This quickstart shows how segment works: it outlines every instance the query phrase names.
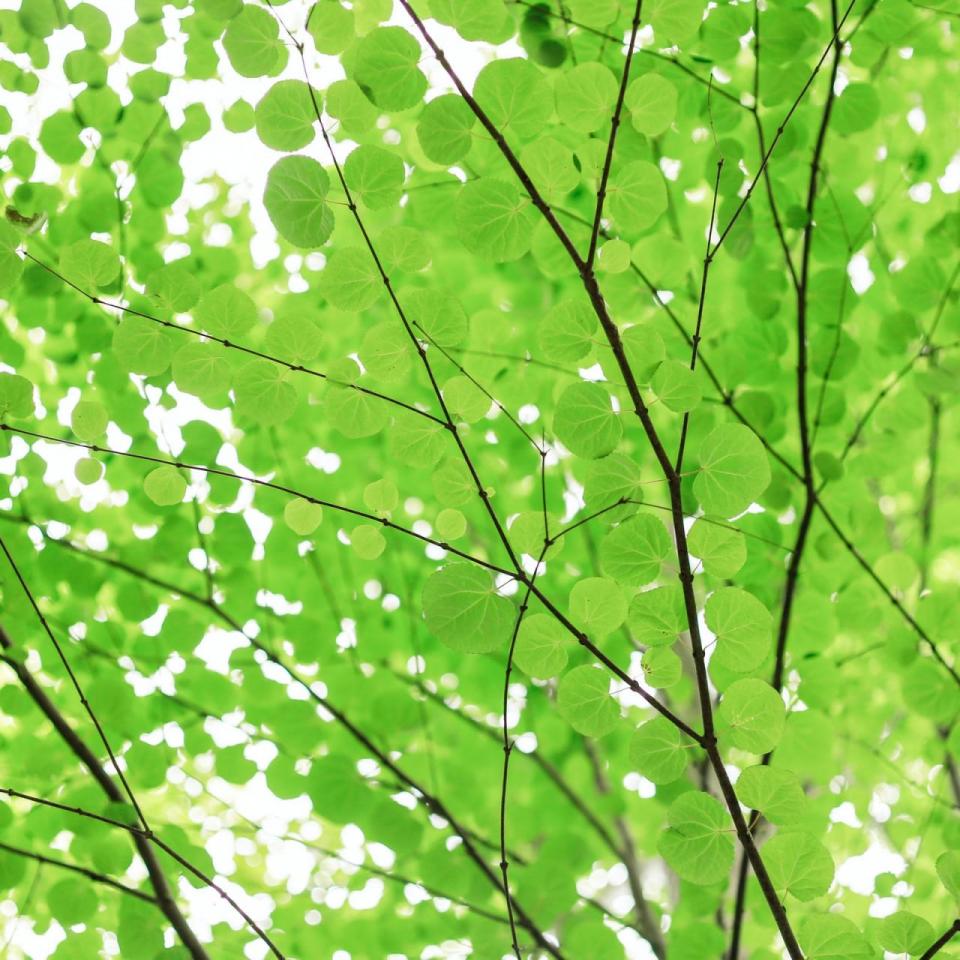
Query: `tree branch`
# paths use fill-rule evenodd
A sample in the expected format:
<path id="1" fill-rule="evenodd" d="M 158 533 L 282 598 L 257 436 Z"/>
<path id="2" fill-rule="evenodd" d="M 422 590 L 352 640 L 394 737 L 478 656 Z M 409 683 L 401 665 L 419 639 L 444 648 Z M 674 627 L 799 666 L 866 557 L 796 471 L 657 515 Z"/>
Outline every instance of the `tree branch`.
<path id="1" fill-rule="evenodd" d="M 706 248 L 703 261 L 695 329 L 692 339 L 690 368 L 691 372 L 696 370 L 705 304 L 709 271 L 713 258 L 710 252 L 715 223 L 720 179 L 724 163 L 722 156 L 717 163 L 716 174 L 709 223 L 706 236 Z M 683 416 L 679 446 L 674 469 L 681 474 L 690 415 L 690 411 L 686 411 Z"/>
<path id="2" fill-rule="evenodd" d="M 921 956 L 918 960 L 931 960 L 944 947 L 948 945 L 955 935 L 960 934 L 960 918 L 957 918 L 951 925 Z"/>
<path id="3" fill-rule="evenodd" d="M 621 76 L 618 93 L 611 121 L 611 130 L 609 135 L 597 193 L 594 216 L 587 255 L 585 259 L 585 268 L 589 271 L 593 270 L 598 239 L 600 231 L 606 193 L 625 96 L 641 17 L 643 0 L 637 0 L 634 10 L 624 67 Z"/>
<path id="4" fill-rule="evenodd" d="M 10 854 L 33 860 L 40 864 L 51 866 L 73 872 L 85 877 L 93 882 L 109 886 L 125 894 L 136 898 L 147 903 L 159 905 L 157 898 L 135 888 L 130 887 L 111 877 L 93 870 L 89 868 L 74 864 L 2 842 L 0 842 L 0 850 Z"/>
<path id="5" fill-rule="evenodd" d="M 124 314 L 154 323 L 164 328 L 176 331 L 218 344 L 227 349 L 270 362 L 289 371 L 304 374 L 339 386 L 346 389 L 351 389 L 371 397 L 391 404 L 443 426 L 444 421 L 430 413 L 404 401 L 354 383 L 340 380 L 325 373 L 300 364 L 295 364 L 269 354 L 191 327 L 184 326 L 91 294 L 24 249 L 24 256 L 74 290 L 93 304 L 116 310 Z"/>
<path id="6" fill-rule="evenodd" d="M 126 798 L 84 741 L 79 737 L 24 664 L 11 655 L 6 660 L 35 704 L 48 720 L 74 755 L 89 771 L 109 800 L 114 803 L 123 804 Z M 142 828 L 130 830 L 134 844 L 147 869 L 158 907 L 167 919 L 194 960 L 209 960 L 207 952 L 190 927 L 175 901 L 161 866 L 151 845 L 155 838 L 145 823 Z M 0 646 L 7 654 L 12 651 L 13 645 L 5 629 L 0 625 Z M 119 767 L 111 752 L 112 767 L 119 772 Z M 122 826 L 119 822 L 98 818 Z M 277 950 L 274 955 L 283 957 Z"/>

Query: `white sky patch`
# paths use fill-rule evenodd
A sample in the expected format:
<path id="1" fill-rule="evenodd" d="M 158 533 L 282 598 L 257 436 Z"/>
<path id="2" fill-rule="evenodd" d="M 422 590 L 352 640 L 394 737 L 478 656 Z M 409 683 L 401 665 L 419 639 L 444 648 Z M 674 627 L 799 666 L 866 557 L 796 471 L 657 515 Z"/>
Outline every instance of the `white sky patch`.
<path id="1" fill-rule="evenodd" d="M 865 853 L 849 858 L 836 866 L 835 882 L 863 896 L 872 894 L 877 875 L 888 872 L 898 876 L 906 869 L 907 864 L 903 857 L 874 840 Z"/>
<path id="2" fill-rule="evenodd" d="M 854 255 L 848 264 L 847 271 L 852 287 L 857 294 L 861 295 L 867 291 L 875 281 L 875 277 L 870 268 L 869 260 L 862 252 Z"/>

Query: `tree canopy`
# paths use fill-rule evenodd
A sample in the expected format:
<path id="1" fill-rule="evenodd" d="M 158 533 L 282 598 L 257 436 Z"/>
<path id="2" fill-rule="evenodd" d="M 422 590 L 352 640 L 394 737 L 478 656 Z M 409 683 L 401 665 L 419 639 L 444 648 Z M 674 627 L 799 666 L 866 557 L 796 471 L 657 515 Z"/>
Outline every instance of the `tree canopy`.
<path id="1" fill-rule="evenodd" d="M 960 601 L 960 251 L 957 0 L 351 0 L 23 0 L 0 12 L 0 551 L 0 952 L 16 960 L 551 958 L 555 960 L 841 960 L 960 956 L 960 650 L 955 619 Z"/>

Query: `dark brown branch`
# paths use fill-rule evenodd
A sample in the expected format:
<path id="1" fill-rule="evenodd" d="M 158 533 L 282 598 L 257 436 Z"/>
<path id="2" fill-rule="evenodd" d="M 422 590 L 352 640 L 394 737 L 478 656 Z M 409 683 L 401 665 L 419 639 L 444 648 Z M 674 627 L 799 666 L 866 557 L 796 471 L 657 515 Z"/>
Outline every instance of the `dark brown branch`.
<path id="1" fill-rule="evenodd" d="M 507 904 L 513 951 L 517 960 L 523 960 L 518 942 L 508 877 L 509 863 L 506 838 L 507 822 L 507 806 L 509 767 L 510 759 L 514 744 L 509 735 L 509 688 L 517 639 L 528 605 L 534 581 L 547 549 L 546 539 L 537 561 L 533 576 L 528 584 L 514 620 L 514 625 L 508 651 L 504 673 L 502 704 L 502 738 L 503 760 L 501 779 L 499 819 L 500 855 L 500 867 L 503 887 Z"/>
<path id="2" fill-rule="evenodd" d="M 715 225 L 720 179 L 724 162 L 722 157 L 718 160 L 709 222 L 706 238 L 706 247 L 703 263 L 695 329 L 692 339 L 690 370 L 695 371 L 698 357 L 710 265 L 713 259 L 711 252 L 711 243 Z M 686 411 L 683 416 L 679 446 L 674 469 L 679 474 L 682 470 L 683 460 L 690 417 L 690 412 Z"/>
<path id="3" fill-rule="evenodd" d="M 94 727 L 113 769 L 123 788 L 123 792 L 131 804 L 143 829 L 149 832 L 149 827 L 142 811 L 125 777 L 111 745 L 99 720 L 84 692 L 59 641 L 56 637 L 6 544 L 4 539 L 0 536 L 0 547 L 6 558 L 42 629 L 55 649 L 56 653 L 83 708 Z M 0 646 L 7 650 L 11 645 L 9 639 L 5 634 L 0 633 Z M 117 789 L 112 778 L 106 777 L 112 790 Z M 23 676 L 17 671 L 22 681 Z M 120 802 L 124 802 L 121 796 Z"/>
<path id="4" fill-rule="evenodd" d="M 124 314 L 152 322 L 167 329 L 173 330 L 221 345 L 226 349 L 264 360 L 293 372 L 301 373 L 366 395 L 394 405 L 416 415 L 430 420 L 442 426 L 444 421 L 432 414 L 404 401 L 354 383 L 339 380 L 325 373 L 300 364 L 295 364 L 269 354 L 191 327 L 184 326 L 91 294 L 86 291 L 25 249 L 24 256 L 74 290 L 93 304 L 116 310 Z"/>
<path id="5" fill-rule="evenodd" d="M 932 341 L 949 300 L 960 277 L 960 260 L 955 266 L 942 295 L 939 300 L 934 317 L 929 327 L 922 333 L 920 346 L 911 358 L 895 375 L 893 380 L 879 390 L 858 421 L 852 433 L 846 442 L 840 456 L 841 461 L 845 460 L 851 449 L 855 446 L 868 422 L 883 399 L 908 375 L 919 360 L 930 353 Z M 825 483 L 820 486 L 821 492 Z"/>
<path id="6" fill-rule="evenodd" d="M 884 582 L 839 525 L 822 501 L 818 499 L 817 506 L 820 512 L 831 528 L 870 579 L 880 588 L 888 600 L 892 604 L 921 640 L 925 642 L 933 656 L 960 687 L 960 675 L 955 667 L 948 662 L 933 639 Z"/>
<path id="7" fill-rule="evenodd" d="M 283 954 L 279 952 L 256 922 L 225 889 L 179 854 L 168 844 L 155 835 L 136 826 L 77 806 L 70 805 L 7 787 L 0 787 L 0 795 L 21 800 L 117 828 L 158 847 L 190 873 L 215 892 L 236 911 L 252 930 L 264 941 L 279 960 L 286 960 Z M 206 953 L 196 955 L 205 958 Z"/>
<path id="8" fill-rule="evenodd" d="M 748 203 L 759 180 L 767 166 L 772 155 L 793 115 L 806 95 L 831 50 L 838 45 L 840 32 L 857 0 L 851 0 L 817 63 L 797 97 L 779 124 L 766 152 L 762 157 L 759 169 L 750 183 L 747 190 L 713 248 L 714 253 L 721 247 Z"/>
<path id="9" fill-rule="evenodd" d="M 941 949 L 949 944 L 953 937 L 960 933 L 960 918 L 953 921 L 953 923 L 921 956 L 918 960 L 931 960 Z"/>
<path id="10" fill-rule="evenodd" d="M 689 552 L 687 545 L 679 475 L 674 468 L 653 423 L 627 358 L 619 330 L 610 316 L 592 268 L 578 254 L 550 208 L 539 194 L 514 153 L 485 112 L 469 94 L 407 0 L 400 0 L 402 5 L 480 122 L 493 136 L 503 155 L 573 260 L 624 379 L 632 405 L 669 487 L 672 520 L 686 617 L 692 646 L 704 733 L 698 740 L 706 749 L 741 842 L 747 850 L 772 914 L 792 960 L 802 960 L 802 952 L 740 810 L 733 787 L 716 746 L 712 705 L 700 632 Z M 559 620 L 560 610 L 550 609 Z"/>
<path id="11" fill-rule="evenodd" d="M 469 554 L 447 543 L 439 541 L 397 524 L 384 517 L 322 499 L 286 486 L 261 479 L 251 475 L 243 475 L 212 467 L 90 444 L 30 431 L 7 424 L 0 424 L 0 431 L 5 431 L 46 441 L 86 449 L 95 453 L 100 453 L 205 473 L 250 483 L 306 500 L 311 503 L 342 513 L 360 518 L 388 529 L 405 534 L 424 543 L 433 545 L 494 572 L 510 576 L 514 575 L 512 571 Z"/>
<path id="12" fill-rule="evenodd" d="M 521 754 L 540 768 L 546 776 L 579 814 L 590 826 L 614 856 L 620 858 L 621 852 L 612 834 L 574 789 L 568 784 L 559 771 L 540 751 Z M 500 737 L 494 729 L 468 713 L 451 705 L 439 694 L 428 687 L 423 681 L 395 671 L 391 671 L 398 680 L 417 689 L 426 698 L 470 726 L 489 739 L 499 742 Z"/>
<path id="13" fill-rule="evenodd" d="M 933 396 L 929 399 L 930 421 L 928 445 L 928 476 L 924 488 L 919 518 L 921 538 L 920 581 L 921 594 L 926 587 L 929 574 L 930 550 L 936 501 L 937 476 L 939 461 L 939 449 L 941 429 L 941 402 Z"/>
<path id="14" fill-rule="evenodd" d="M 163 465 L 167 465 L 245 481 L 307 500 L 312 503 L 369 520 L 445 550 L 497 573 L 512 577 L 525 584 L 529 581 L 525 573 L 508 570 L 392 522 L 385 518 L 327 501 L 289 487 L 251 476 L 244 476 L 216 468 L 98 446 L 51 436 L 0 423 L 0 431 L 7 431 L 43 440 Z M 694 741 L 700 743 L 700 735 L 662 704 L 590 640 L 536 585 L 531 587 L 534 596 L 551 612 L 571 635 L 599 661 L 656 710 L 666 717 Z"/>
<path id="15" fill-rule="evenodd" d="M 611 128 L 607 143 L 605 155 L 597 192 L 594 217 L 590 235 L 588 251 L 585 260 L 585 266 L 588 271 L 592 271 L 599 237 L 607 188 L 624 102 L 641 17 L 643 0 L 637 0 L 634 10 L 627 50 L 616 101 L 611 121 Z"/>
<path id="16" fill-rule="evenodd" d="M 590 302 L 599 320 L 625 382 L 632 405 L 669 487 L 672 520 L 687 622 L 691 640 L 704 733 L 694 739 L 706 748 L 741 842 L 746 847 L 772 914 L 792 960 L 802 960 L 802 953 L 791 926 L 744 820 L 732 785 L 716 746 L 712 708 L 703 647 L 701 639 L 689 552 L 687 546 L 680 480 L 653 423 L 627 358 L 619 330 L 609 314 L 593 270 L 578 253 L 549 206 L 540 195 L 505 139 L 477 102 L 469 93 L 407 0 L 399 1 L 479 121 L 490 133 L 503 155 L 577 267 Z M 570 622 L 554 607 L 547 606 L 565 626 Z M 606 657 L 603 662 L 620 675 L 627 676 Z M 577 635 L 576 629 L 571 623 L 568 628 Z"/>
<path id="17" fill-rule="evenodd" d="M 14 671 L 27 693 L 77 759 L 87 768 L 109 800 L 117 804 L 125 803 L 125 796 L 84 741 L 79 737 L 24 664 L 11 655 L 7 655 L 6 661 Z M 194 960 L 209 960 L 207 952 L 192 930 L 175 902 L 165 875 L 151 844 L 154 838 L 144 823 L 142 828 L 135 828 L 131 831 L 134 844 L 147 869 L 157 904 Z M 13 644 L 4 628 L 0 625 L 0 647 L 8 654 L 13 650 Z M 118 764 L 111 753 L 112 767 L 119 772 Z"/>
<path id="18" fill-rule="evenodd" d="M 753 95 L 753 116 L 761 158 L 767 154 L 766 140 L 762 121 L 759 114 L 760 91 L 761 38 L 760 29 L 760 7 L 755 4 L 753 18 L 754 50 Z M 763 168 L 763 176 L 768 202 L 776 233 L 784 258 L 785 263 L 795 288 L 799 285 L 799 281 L 784 231 L 774 193 L 769 163 Z"/>
<path id="19" fill-rule="evenodd" d="M 2 842 L 0 842 L 0 850 L 9 854 L 33 860 L 40 864 L 51 866 L 73 872 L 85 877 L 93 882 L 109 886 L 125 894 L 152 904 L 159 903 L 156 898 L 140 890 L 130 887 L 111 877 L 86 867 L 71 863 Z"/>

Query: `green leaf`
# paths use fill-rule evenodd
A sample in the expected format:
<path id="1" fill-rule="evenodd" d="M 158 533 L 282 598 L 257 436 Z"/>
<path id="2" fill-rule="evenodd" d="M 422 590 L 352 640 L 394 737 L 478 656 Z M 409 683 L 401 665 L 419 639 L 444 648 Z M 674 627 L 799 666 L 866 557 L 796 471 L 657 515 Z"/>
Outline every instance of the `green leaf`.
<path id="1" fill-rule="evenodd" d="M 687 541 L 690 552 L 702 561 L 705 570 L 713 576 L 724 580 L 732 578 L 740 571 L 747 559 L 747 552 L 745 538 L 741 532 L 720 523 L 701 518 L 694 523 L 687 536 Z"/>
<path id="2" fill-rule="evenodd" d="M 325 108 L 328 113 L 339 121 L 343 130 L 352 135 L 367 133 L 373 128 L 380 114 L 355 81 L 351 79 L 345 79 L 334 82 L 326 89 Z"/>
<path id="3" fill-rule="evenodd" d="M 530 235 L 536 214 L 530 203 L 513 183 L 487 177 L 466 183 L 460 190 L 456 203 L 455 213 L 461 240 L 470 252 L 493 262 L 504 262 L 520 259 L 530 247 Z"/>
<path id="4" fill-rule="evenodd" d="M 565 668 L 568 658 L 567 648 L 569 640 L 563 629 L 552 616 L 541 614 L 532 614 L 524 618 L 519 629 L 514 654 L 514 662 L 528 675 L 544 679 L 558 675 Z"/>
<path id="5" fill-rule="evenodd" d="M 671 648 L 666 646 L 651 648 L 644 652 L 641 661 L 645 681 L 651 686 L 657 688 L 664 688 L 672 686 L 679 682 L 682 676 L 683 669 L 681 660 Z"/>
<path id="6" fill-rule="evenodd" d="M 266 333 L 266 346 L 272 356 L 297 365 L 309 364 L 321 353 L 324 343 L 324 335 L 318 326 L 308 316 L 279 316 L 269 326 Z"/>
<path id="7" fill-rule="evenodd" d="M 165 265 L 152 274 L 147 285 L 148 295 L 157 299 L 163 307 L 177 313 L 188 311 L 196 304 L 202 294 L 202 290 L 194 275 L 185 263 L 176 261 Z"/>
<path id="8" fill-rule="evenodd" d="M 620 719 L 619 705 L 609 694 L 609 674 L 605 671 L 589 666 L 581 666 L 568 671 L 560 680 L 557 693 L 557 705 L 561 714 L 579 734 L 595 738 L 600 738 L 611 732 L 617 725 Z"/>
<path id="9" fill-rule="evenodd" d="M 511 21 L 507 12 L 498 0 L 437 0 L 431 7 L 434 16 L 446 23 L 453 25 L 465 40 L 481 40 L 497 44 L 505 39 L 503 31 L 510 28 Z"/>
<path id="10" fill-rule="evenodd" d="M 662 646 L 672 644 L 688 626 L 682 589 L 679 584 L 669 584 L 639 593 L 631 600 L 628 616 L 629 627 L 637 642 L 649 646 Z"/>
<path id="11" fill-rule="evenodd" d="M 11 288 L 19 281 L 23 271 L 23 261 L 17 250 L 20 238 L 16 231 L 8 224 L 0 221 L 0 290 L 5 290 Z"/>
<path id="12" fill-rule="evenodd" d="M 174 506 L 181 503 L 187 490 L 187 484 L 180 472 L 173 466 L 165 465 L 155 469 L 146 475 L 143 482 L 143 489 L 147 496 L 158 506 Z"/>
<path id="13" fill-rule="evenodd" d="M 604 578 L 590 577 L 579 580 L 570 592 L 570 614 L 575 623 L 586 633 L 604 636 L 611 633 L 624 623 L 627 612 L 627 602 L 620 587 L 614 581 Z"/>
<path id="14" fill-rule="evenodd" d="M 375 209 L 394 205 L 399 201 L 405 174 L 402 160 L 397 155 L 379 147 L 361 145 L 354 149 L 347 158 L 344 164 L 344 175 L 349 187 L 368 208 Z"/>
<path id="15" fill-rule="evenodd" d="M 89 3 L 80 3 L 71 9 L 69 15 L 70 23 L 81 32 L 88 47 L 99 50 L 109 46 L 111 35 L 110 20 L 104 12 Z"/>
<path id="16" fill-rule="evenodd" d="M 86 292 L 92 292 L 111 285 L 117 280 L 120 270 L 120 258 L 106 243 L 84 238 L 64 248 L 60 256 L 60 268 L 62 273 Z"/>
<path id="17" fill-rule="evenodd" d="M 474 114 L 462 97 L 454 94 L 446 94 L 437 97 L 428 102 L 421 113 L 417 125 L 417 137 L 425 155 L 434 163 L 448 165 L 461 161 L 469 152 L 473 143 Z"/>
<path id="18" fill-rule="evenodd" d="M 33 392 L 34 388 L 32 383 L 22 376 L 6 373 L 0 373 L 0 419 L 17 418 L 26 418 L 32 415 L 34 410 Z"/>
<path id="19" fill-rule="evenodd" d="M 329 420 L 344 436 L 354 439 L 373 436 L 380 432 L 387 423 L 388 413 L 385 404 L 346 385 L 332 383 L 330 391 L 326 397 L 326 413 Z M 349 367 L 344 368 L 334 367 L 330 377 L 342 377 L 343 384 L 352 384 L 356 379 L 357 369 L 353 360 L 348 360 Z"/>
<path id="20" fill-rule="evenodd" d="M 729 424 L 718 427 L 705 437 L 700 446 L 698 454 L 700 468 L 694 481 L 693 490 L 705 512 L 726 518 L 741 513 L 765 491 L 770 481 L 770 471 L 766 453 L 761 443 L 748 428 L 738 424 Z"/>
<path id="21" fill-rule="evenodd" d="M 86 148 L 80 138 L 82 127 L 72 112 L 60 111 L 49 116 L 43 121 L 39 134 L 39 142 L 46 154 L 56 163 L 65 165 L 77 163 L 84 155 Z"/>
<path id="22" fill-rule="evenodd" d="M 427 87 L 427 80 L 417 66 L 421 56 L 420 46 L 412 35 L 399 26 L 377 27 L 362 38 L 356 49 L 354 63 L 354 78 L 377 106 L 386 111 L 402 111 L 414 106 L 420 102 Z"/>
<path id="23" fill-rule="evenodd" d="M 610 123 L 618 89 L 617 80 L 608 68 L 599 63 L 581 63 L 558 77 L 554 87 L 557 114 L 562 122 L 579 133 L 589 134 Z"/>
<path id="24" fill-rule="evenodd" d="M 382 554 L 386 546 L 386 541 L 379 529 L 371 524 L 364 524 L 354 528 L 351 534 L 351 545 L 356 555 L 363 560 L 374 560 Z"/>
<path id="25" fill-rule="evenodd" d="M 330 304 L 341 310 L 359 312 L 370 307 L 380 299 L 383 291 L 383 282 L 377 270 L 376 265 L 368 250 L 360 247 L 339 247 L 329 259 L 323 273 L 325 295 Z"/>
<path id="26" fill-rule="evenodd" d="M 604 387 L 597 383 L 579 382 L 565 388 L 556 405 L 553 427 L 558 438 L 574 455 L 587 459 L 596 459 L 604 457 L 615 449 L 622 437 L 622 428 L 619 415 L 613 410 L 610 396 Z"/>
<path id="27" fill-rule="evenodd" d="M 671 928 L 669 940 L 669 948 L 671 960 L 702 960 L 706 957 L 719 957 L 723 955 L 725 944 L 724 933 L 715 925 L 702 921 L 682 924 L 675 929 Z"/>
<path id="28" fill-rule="evenodd" d="M 453 417 L 462 419 L 470 424 L 480 420 L 487 414 L 491 407 L 491 400 L 473 381 L 463 376 L 458 376 L 450 379 L 442 386 L 442 393 L 448 409 Z"/>
<path id="29" fill-rule="evenodd" d="M 622 339 L 631 369 L 640 384 L 648 382 L 665 357 L 665 348 L 662 338 L 651 326 L 636 324 L 623 331 Z"/>
<path id="30" fill-rule="evenodd" d="M 675 782 L 683 775 L 691 758 L 693 743 L 666 717 L 658 716 L 639 727 L 630 742 L 629 755 L 631 764 L 645 777 L 656 785 L 665 785 Z"/>
<path id="31" fill-rule="evenodd" d="M 423 235 L 409 227 L 395 226 L 386 229 L 379 234 L 377 249 L 388 275 L 395 271 L 418 272 L 424 269 L 430 262 L 431 257 L 430 250 Z"/>
<path id="32" fill-rule="evenodd" d="M 643 12 L 652 24 L 658 45 L 664 47 L 687 40 L 696 32 L 700 25 L 703 13 L 703 4 L 698 0 L 651 0 L 650 8 Z"/>
<path id="33" fill-rule="evenodd" d="M 731 684 L 725 692 L 717 714 L 718 730 L 736 748 L 755 754 L 763 754 L 774 749 L 783 734 L 786 717 L 786 709 L 780 696 L 768 683 L 758 679 L 743 679 Z"/>
<path id="34" fill-rule="evenodd" d="M 102 477 L 104 473 L 104 465 L 99 461 L 89 457 L 84 457 L 77 461 L 74 470 L 74 475 L 78 482 L 84 485 L 92 485 L 98 482 Z"/>
<path id="35" fill-rule="evenodd" d="M 228 23 L 223 39 L 223 45 L 234 70 L 243 77 L 258 77 L 275 75 L 283 66 L 286 60 L 286 52 L 280 40 L 279 24 L 267 9 L 249 4 L 244 4 L 242 11 Z"/>
<path id="36" fill-rule="evenodd" d="M 320 96 L 301 80 L 282 80 L 272 85 L 256 106 L 255 121 L 257 135 L 266 146 L 279 151 L 296 151 L 310 144 L 314 140 L 316 115 L 320 108 Z"/>
<path id="37" fill-rule="evenodd" d="M 257 311 L 255 305 L 249 296 L 231 284 L 222 284 L 203 296 L 193 311 L 195 320 L 204 331 L 214 336 L 226 339 L 233 339 L 243 336 L 257 323 Z"/>
<path id="38" fill-rule="evenodd" d="M 710 795 L 702 792 L 692 791 L 680 796 L 671 806 L 667 814 L 668 829 L 660 834 L 657 849 L 670 867 L 684 880 L 697 885 L 711 885 L 726 878 L 733 864 L 734 854 L 733 827 L 725 808 Z"/>
<path id="39" fill-rule="evenodd" d="M 171 206 L 181 195 L 185 181 L 178 154 L 164 149 L 147 149 L 137 168 L 137 187 L 143 198 L 149 206 L 159 209 Z"/>
<path id="40" fill-rule="evenodd" d="M 448 541 L 454 541 L 463 537 L 467 529 L 467 524 L 464 515 L 458 510 L 446 507 L 437 514 L 435 526 L 438 534 Z"/>
<path id="41" fill-rule="evenodd" d="M 844 134 L 855 134 L 869 129 L 879 118 L 881 111 L 881 103 L 875 89 L 869 83 L 849 83 L 834 103 L 833 124 L 838 131 Z"/>
<path id="42" fill-rule="evenodd" d="M 340 53 L 346 49 L 355 36 L 354 13 L 336 2 L 316 3 L 311 10 L 307 25 L 319 53 L 331 55 Z"/>
<path id="43" fill-rule="evenodd" d="M 405 298 L 404 303 L 406 315 L 433 343 L 445 348 L 460 346 L 467 339 L 469 332 L 469 318 L 462 304 L 457 298 L 432 290 L 420 290 Z M 484 412 L 490 407 L 488 400 Z"/>
<path id="44" fill-rule="evenodd" d="M 801 831 L 780 832 L 764 845 L 761 852 L 772 882 L 780 897 L 788 893 L 802 901 L 808 901 L 827 893 L 834 875 L 834 864 L 828 851 L 814 835 Z"/>
<path id="45" fill-rule="evenodd" d="M 547 360 L 559 363 L 575 363 L 585 357 L 592 351 L 594 340 L 598 330 L 598 323 L 596 315 L 588 303 L 581 299 L 564 301 L 551 308 L 540 323 L 539 336 L 542 353 Z"/>
<path id="46" fill-rule="evenodd" d="M 806 805 L 806 799 L 799 781 L 793 773 L 763 765 L 756 765 L 743 770 L 736 784 L 736 794 L 744 805 L 760 811 L 767 820 L 777 825 L 787 825 L 799 819 Z"/>
<path id="47" fill-rule="evenodd" d="M 611 179 L 608 194 L 609 210 L 621 231 L 633 236 L 653 225 L 667 209 L 667 193 L 662 174 L 654 165 L 646 161 L 640 160 L 623 165 Z"/>
<path id="48" fill-rule="evenodd" d="M 112 346 L 120 365 L 131 372 L 147 376 L 154 376 L 164 373 L 170 365 L 175 348 L 170 336 L 164 328 L 157 324 L 139 317 L 127 316 L 116 328 L 113 335 Z"/>
<path id="49" fill-rule="evenodd" d="M 641 586 L 651 582 L 659 575 L 662 563 L 673 553 L 673 544 L 662 522 L 654 517 L 644 514 L 623 522 L 604 538 L 600 548 L 600 555 L 603 571 L 620 583 L 630 586 Z"/>
<path id="50" fill-rule="evenodd" d="M 671 411 L 677 413 L 686 413 L 699 406 L 702 396 L 698 381 L 688 365 L 679 361 L 665 360 L 658 368 L 651 381 L 651 386 L 658 399 Z"/>
<path id="51" fill-rule="evenodd" d="M 235 409 L 238 414 L 264 426 L 273 426 L 283 422 L 293 415 L 298 403 L 298 395 L 290 380 L 289 372 L 276 364 L 260 359 L 251 359 L 238 369 L 233 380 L 236 397 Z"/>
<path id="52" fill-rule="evenodd" d="M 622 509 L 609 510 L 608 516 L 612 520 L 632 514 L 636 509 L 636 504 L 642 501 L 643 495 L 641 472 L 635 461 L 625 454 L 613 453 L 589 464 L 586 481 L 586 495 L 589 506 L 594 511 L 613 506 L 622 501 L 632 500 L 637 502 L 623 505 Z"/>
<path id="53" fill-rule="evenodd" d="M 47 892 L 47 903 L 51 912 L 61 924 L 67 927 L 90 921 L 96 914 L 100 903 L 95 891 L 90 885 L 78 880 L 67 879 L 58 881 Z"/>
<path id="54" fill-rule="evenodd" d="M 550 89 L 539 70 L 527 58 L 494 59 L 481 69 L 474 84 L 473 95 L 498 130 L 523 140 L 529 140 L 540 132 L 552 114 L 554 106 Z"/>
<path id="55" fill-rule="evenodd" d="M 520 155 L 520 161 L 541 194 L 549 201 L 559 201 L 576 188 L 581 178 L 572 151 L 558 140 L 552 137 L 539 137 L 522 148 Z M 600 263 L 604 262 L 602 247 Z"/>
<path id="56" fill-rule="evenodd" d="M 804 917 L 799 927 L 798 938 L 806 956 L 812 960 L 867 960 L 875 957 L 875 951 L 866 941 L 861 933 L 850 920 L 836 913 L 827 913 Z"/>
<path id="57" fill-rule="evenodd" d="M 319 163 L 307 157 L 291 156 L 279 160 L 268 173 L 263 202 L 272 223 L 282 237 L 296 246 L 309 249 L 322 246 L 332 234 L 334 220 L 330 207 L 325 201 L 329 187 L 329 178 Z"/>
<path id="58" fill-rule="evenodd" d="M 256 116 L 253 106 L 243 99 L 238 99 L 223 112 L 222 118 L 225 128 L 229 131 L 235 133 L 241 133 L 255 128 Z"/>
<path id="59" fill-rule="evenodd" d="M 925 952 L 937 938 L 934 928 L 928 921 L 907 911 L 899 911 L 881 920 L 879 927 L 878 940 L 884 949 L 897 954 L 919 955 Z"/>
<path id="60" fill-rule="evenodd" d="M 387 477 L 369 484 L 365 489 L 363 497 L 365 505 L 372 511 L 384 515 L 388 514 L 396 508 L 399 502 L 399 492 L 394 482 Z"/>
<path id="61" fill-rule="evenodd" d="M 761 664 L 768 655 L 772 643 L 773 618 L 764 605 L 753 595 L 739 588 L 725 587 L 716 591 L 708 598 L 705 608 L 705 618 L 707 625 L 717 638 L 716 648 L 711 662 L 725 669 L 738 673 L 748 673 Z"/>
<path id="62" fill-rule="evenodd" d="M 960 901 L 960 851 L 950 850 L 940 855 L 936 862 L 936 871 L 943 885 L 956 900 Z"/>
<path id="63" fill-rule="evenodd" d="M 92 443 L 96 441 L 105 433 L 109 420 L 109 412 L 100 402 L 80 400 L 74 408 L 71 415 L 71 426 L 78 439 L 84 442 Z M 32 387 L 30 408 L 32 412 Z"/>
<path id="64" fill-rule="evenodd" d="M 181 390 L 202 398 L 224 393 L 229 388 L 232 378 L 232 368 L 227 358 L 225 349 L 218 344 L 207 342 L 196 342 L 186 344 L 175 353 L 172 360 L 173 379 Z"/>
<path id="65" fill-rule="evenodd" d="M 413 364 L 413 350 L 409 335 L 399 324 L 386 322 L 370 329 L 364 339 L 361 351 L 361 357 L 368 372 L 377 379 L 388 383 L 401 382 L 406 379 Z"/>
<path id="66" fill-rule="evenodd" d="M 513 604 L 506 598 L 497 593 L 489 573 L 482 569 L 468 564 L 456 562 L 449 564 L 430 577 L 423 590 L 423 609 L 428 629 L 445 644 L 457 652 L 477 654 L 501 650 L 505 653 L 509 643 L 515 615 Z"/>
<path id="67" fill-rule="evenodd" d="M 676 116 L 678 99 L 677 88 L 668 80 L 655 73 L 647 73 L 631 81 L 626 92 L 625 105 L 630 112 L 631 121 L 635 129 L 646 136 L 654 137 L 663 134 L 670 126 Z"/>

